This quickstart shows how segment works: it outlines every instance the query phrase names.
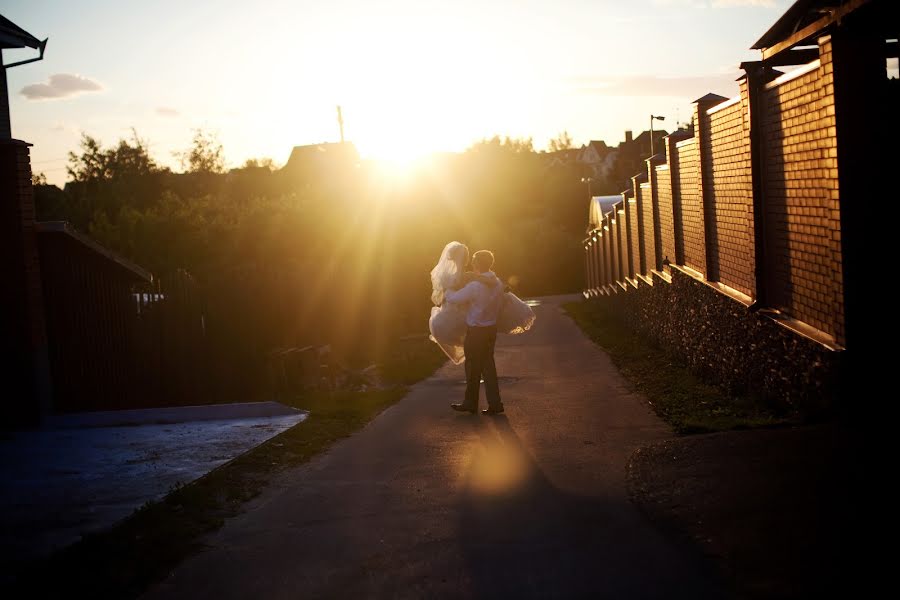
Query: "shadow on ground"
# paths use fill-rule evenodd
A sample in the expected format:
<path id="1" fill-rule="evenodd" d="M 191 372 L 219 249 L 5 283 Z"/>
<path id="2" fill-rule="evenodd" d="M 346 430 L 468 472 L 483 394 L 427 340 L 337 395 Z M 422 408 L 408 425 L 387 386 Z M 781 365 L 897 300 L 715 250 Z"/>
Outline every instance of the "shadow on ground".
<path id="1" fill-rule="evenodd" d="M 630 487 L 637 503 L 648 516 L 669 533 L 693 539 L 720 562 L 741 598 L 794 598 L 833 597 L 837 590 L 851 581 L 857 547 L 850 544 L 853 495 L 857 493 L 851 469 L 854 460 L 847 433 L 834 424 L 809 427 L 773 429 L 722 433 L 669 440 L 643 448 L 636 453 L 629 468 Z"/>
<path id="2" fill-rule="evenodd" d="M 654 545 L 635 537 L 636 528 L 630 521 L 640 517 L 627 498 L 615 495 L 605 498 L 575 496 L 560 491 L 548 480 L 529 455 L 507 417 L 503 415 L 493 418 L 470 418 L 469 426 L 480 435 L 482 448 L 475 453 L 468 470 L 459 513 L 461 550 L 468 569 L 472 596 L 479 598 L 519 597 L 708 598 L 724 596 L 721 580 L 710 568 L 696 545 L 684 544 L 677 558 L 645 550 Z"/>

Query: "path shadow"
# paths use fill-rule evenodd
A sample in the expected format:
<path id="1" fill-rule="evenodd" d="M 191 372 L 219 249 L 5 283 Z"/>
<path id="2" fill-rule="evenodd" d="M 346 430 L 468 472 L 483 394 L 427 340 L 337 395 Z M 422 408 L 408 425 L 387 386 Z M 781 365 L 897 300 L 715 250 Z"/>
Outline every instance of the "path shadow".
<path id="1" fill-rule="evenodd" d="M 724 598 L 722 581 L 711 563 L 695 548 L 665 539 L 647 523 L 622 492 L 602 497 L 585 497 L 568 494 L 555 487 L 529 455 L 508 419 L 504 416 L 471 419 L 470 425 L 480 436 L 482 446 L 475 454 L 467 472 L 460 507 L 460 541 L 473 598 L 585 597 L 634 598 Z"/>

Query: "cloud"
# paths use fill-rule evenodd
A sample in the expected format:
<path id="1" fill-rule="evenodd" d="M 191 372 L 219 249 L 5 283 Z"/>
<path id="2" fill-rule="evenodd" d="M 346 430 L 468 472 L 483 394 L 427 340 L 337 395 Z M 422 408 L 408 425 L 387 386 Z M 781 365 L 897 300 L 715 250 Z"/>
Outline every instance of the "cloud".
<path id="1" fill-rule="evenodd" d="M 30 100 L 57 99 L 76 95 L 85 92 L 102 91 L 103 87 L 98 83 L 89 79 L 76 74 L 59 73 L 50 76 L 48 82 L 28 85 L 23 88 L 20 93 Z"/>
<path id="2" fill-rule="evenodd" d="M 740 76 L 740 72 L 734 71 L 729 73 L 676 77 L 640 76 L 600 77 L 579 77 L 570 79 L 569 83 L 578 93 L 611 96 L 656 96 L 698 98 L 709 92 L 713 92 L 728 96 L 736 95 L 739 89 L 736 79 Z"/>
<path id="3" fill-rule="evenodd" d="M 179 111 L 173 108 L 169 107 L 158 107 L 154 110 L 158 116 L 167 117 L 175 117 L 180 116 Z"/>

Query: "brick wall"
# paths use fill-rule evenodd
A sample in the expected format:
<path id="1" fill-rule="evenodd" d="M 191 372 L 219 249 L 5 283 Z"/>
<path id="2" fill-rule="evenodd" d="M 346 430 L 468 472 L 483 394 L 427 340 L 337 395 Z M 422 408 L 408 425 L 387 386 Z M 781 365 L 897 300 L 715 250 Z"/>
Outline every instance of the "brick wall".
<path id="1" fill-rule="evenodd" d="M 646 275 L 652 270 L 657 268 L 656 257 L 656 229 L 653 214 L 653 202 L 650 184 L 648 181 L 640 184 L 638 189 L 640 194 L 640 199 L 639 204 L 642 217 L 644 256 L 644 268 L 642 272 Z"/>
<path id="2" fill-rule="evenodd" d="M 640 251 L 641 253 L 641 238 L 639 228 L 639 220 L 636 196 L 633 192 L 628 198 L 627 202 L 629 219 L 629 227 L 631 250 L 632 270 L 631 275 L 634 279 L 637 274 L 641 272 Z"/>
<path id="3" fill-rule="evenodd" d="M 612 276 L 612 280 L 610 283 L 614 285 L 620 279 L 619 272 L 619 240 L 616 234 L 616 225 L 613 221 L 611 214 L 606 220 L 606 225 L 610 229 L 605 234 L 609 239 L 609 252 L 610 272 Z"/>
<path id="4" fill-rule="evenodd" d="M 807 331 L 809 326 L 826 334 L 825 343 L 845 344 L 844 289 L 834 93 L 832 45 L 828 37 L 820 39 L 820 59 L 803 70 L 767 83 L 772 72 L 753 71 L 753 102 L 759 104 L 754 120 L 756 146 L 751 148 L 750 78 L 742 78 L 739 95 L 730 100 L 709 93 L 694 103 L 694 133 L 680 132 L 667 140 L 664 164 L 647 165 L 647 170 L 632 177 L 632 198 L 623 194 L 625 212 L 617 231 L 607 231 L 598 252 L 606 270 L 605 284 L 661 269 L 662 258 L 701 274 L 707 281 L 722 284 L 716 289 L 746 304 L 759 299 L 757 307 L 779 309 L 784 317 L 797 321 L 797 329 L 821 339 L 820 333 Z M 757 275 L 766 292 L 757 299 Z M 760 167 L 754 180 L 754 163 Z M 757 228 L 764 237 L 757 241 Z M 611 226 L 608 214 L 603 224 Z"/>
<path id="5" fill-rule="evenodd" d="M 617 263 L 617 281 L 624 282 L 627 276 L 626 266 L 627 264 L 627 242 L 625 233 L 626 231 L 624 218 L 624 214 L 619 213 L 622 207 L 622 203 L 618 203 L 613 206 L 613 222 L 612 227 L 615 232 L 616 253 L 618 258 Z"/>
<path id="6" fill-rule="evenodd" d="M 675 216 L 669 165 L 659 165 L 654 167 L 655 171 L 656 194 L 660 227 L 659 237 L 662 258 L 674 263 L 676 262 L 675 238 Z"/>
<path id="7" fill-rule="evenodd" d="M 674 156 L 675 161 L 669 168 L 677 168 L 677 173 L 675 177 L 681 202 L 683 229 L 681 233 L 684 246 L 684 260 L 683 265 L 702 273 L 706 272 L 706 247 L 702 199 L 699 186 L 699 154 L 696 140 L 692 138 L 676 144 Z"/>
<path id="8" fill-rule="evenodd" d="M 785 81 L 781 79 L 773 81 L 762 92 L 764 191 L 767 222 L 766 234 L 768 251 L 766 272 L 770 304 L 794 317 L 834 336 L 840 343 L 843 339 L 843 289 L 836 139 L 835 134 L 834 96 L 829 92 L 833 83 L 830 41 L 825 41 L 821 47 L 819 64 L 804 74 Z"/>
<path id="9" fill-rule="evenodd" d="M 585 243 L 585 266 L 586 290 L 593 290 L 596 286 L 596 280 L 594 270 L 594 256 L 593 247 L 586 242 Z"/>
<path id="10" fill-rule="evenodd" d="M 633 278 L 633 265 L 631 235 L 631 226 L 630 222 L 631 216 L 627 193 L 621 193 L 622 199 L 620 204 L 622 212 L 620 216 L 622 223 L 622 237 L 621 241 L 623 254 L 623 276 L 627 278 Z"/>
<path id="11" fill-rule="evenodd" d="M 752 194 L 749 131 L 749 118 L 743 102 L 739 101 L 723 108 L 715 107 L 710 111 L 707 131 L 708 141 L 704 144 L 703 169 L 710 175 L 705 181 L 710 187 L 708 192 L 715 202 L 715 222 L 717 245 L 715 249 L 718 261 L 718 281 L 751 296 L 755 294 L 754 259 L 753 198 Z"/>

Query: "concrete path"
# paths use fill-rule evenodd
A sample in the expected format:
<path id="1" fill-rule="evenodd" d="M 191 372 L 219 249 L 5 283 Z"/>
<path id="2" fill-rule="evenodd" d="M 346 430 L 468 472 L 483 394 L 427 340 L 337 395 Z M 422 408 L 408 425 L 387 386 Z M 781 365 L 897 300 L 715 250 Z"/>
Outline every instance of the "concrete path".
<path id="1" fill-rule="evenodd" d="M 506 414 L 496 418 L 453 413 L 447 405 L 463 397 L 463 370 L 449 363 L 359 433 L 308 464 L 284 474 L 242 514 L 206 540 L 210 547 L 187 561 L 148 594 L 149 598 L 403 598 L 476 597 L 706 598 L 722 596 L 710 566 L 690 548 L 662 537 L 629 501 L 625 485 L 626 463 L 636 447 L 671 436 L 669 429 L 627 388 L 607 356 L 585 337 L 559 306 L 578 297 L 543 298 L 535 328 L 523 336 L 502 336 L 496 353 Z"/>
<path id="2" fill-rule="evenodd" d="M 0 583 L 25 562 L 45 557 L 79 540 L 85 534 L 105 530 L 147 502 L 161 499 L 176 485 L 188 483 L 302 421 L 307 413 L 273 402 L 262 402 L 70 414 L 51 417 L 43 429 L 12 432 L 0 442 L 0 569 Z"/>

